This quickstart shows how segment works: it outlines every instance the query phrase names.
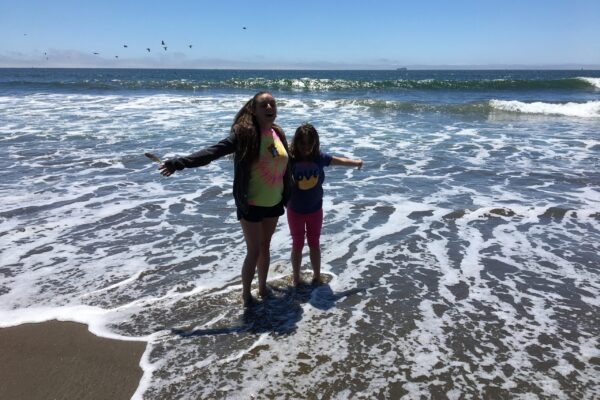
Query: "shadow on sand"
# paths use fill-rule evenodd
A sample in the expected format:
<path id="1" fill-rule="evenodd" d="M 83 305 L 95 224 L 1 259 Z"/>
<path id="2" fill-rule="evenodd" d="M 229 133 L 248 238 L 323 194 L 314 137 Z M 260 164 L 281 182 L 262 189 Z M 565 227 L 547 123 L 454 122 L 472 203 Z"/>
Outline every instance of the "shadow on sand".
<path id="1" fill-rule="evenodd" d="M 184 337 L 191 337 L 249 332 L 250 333 L 261 333 L 270 332 L 282 335 L 293 333 L 297 327 L 297 322 L 301 320 L 303 312 L 302 304 L 308 303 L 319 310 L 327 310 L 332 308 L 338 300 L 357 293 L 365 292 L 368 288 L 357 288 L 337 293 L 333 292 L 328 283 L 315 285 L 303 284 L 296 287 L 291 286 L 277 287 L 271 286 L 271 294 L 250 306 L 245 308 L 242 317 L 241 325 L 220 328 L 188 330 L 182 329 L 171 329 L 171 333 Z"/>

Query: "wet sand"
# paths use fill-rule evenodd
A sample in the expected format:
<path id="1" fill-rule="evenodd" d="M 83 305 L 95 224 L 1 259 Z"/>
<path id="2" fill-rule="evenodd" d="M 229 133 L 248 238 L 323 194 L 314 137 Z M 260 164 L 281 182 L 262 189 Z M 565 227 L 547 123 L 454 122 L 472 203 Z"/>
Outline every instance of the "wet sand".
<path id="1" fill-rule="evenodd" d="M 134 393 L 142 376 L 142 370 L 138 364 L 146 346 L 146 342 L 122 341 L 98 337 L 89 332 L 86 325 L 69 322 L 50 321 L 36 324 L 25 324 L 14 327 L 0 329 L 0 399 L 129 399 Z"/>

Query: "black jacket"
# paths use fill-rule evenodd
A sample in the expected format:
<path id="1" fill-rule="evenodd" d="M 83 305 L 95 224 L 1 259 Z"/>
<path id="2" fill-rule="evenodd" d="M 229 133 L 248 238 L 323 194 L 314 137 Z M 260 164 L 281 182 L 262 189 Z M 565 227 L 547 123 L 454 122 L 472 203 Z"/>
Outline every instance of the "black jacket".
<path id="1" fill-rule="evenodd" d="M 167 160 L 163 163 L 170 171 L 181 170 L 185 168 L 190 168 L 203 166 L 208 164 L 212 161 L 222 157 L 226 155 L 234 153 L 234 171 L 233 194 L 236 206 L 244 213 L 248 213 L 248 191 L 250 176 L 250 167 L 248 163 L 244 163 L 241 159 L 242 149 L 239 148 L 239 143 L 238 136 L 232 131 L 228 137 L 213 145 L 184 157 L 180 157 Z M 288 163 L 284 177 L 283 201 L 286 206 L 290 196 L 292 180 L 289 161 Z M 289 150 L 285 135 L 281 129 L 273 127 L 274 129 L 289 155 Z"/>

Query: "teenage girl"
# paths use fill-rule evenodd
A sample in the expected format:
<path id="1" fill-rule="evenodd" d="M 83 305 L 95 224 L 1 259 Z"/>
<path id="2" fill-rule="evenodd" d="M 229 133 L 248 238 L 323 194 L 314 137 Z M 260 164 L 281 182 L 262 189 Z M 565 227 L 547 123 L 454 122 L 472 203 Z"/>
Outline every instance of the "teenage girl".
<path id="1" fill-rule="evenodd" d="M 259 92 L 243 106 L 235 116 L 229 136 L 216 144 L 187 156 L 167 160 L 159 168 L 161 175 L 170 176 L 177 170 L 203 166 L 218 158 L 233 153 L 234 174 L 233 193 L 237 210 L 237 217 L 240 222 L 246 245 L 246 255 L 242 268 L 242 296 L 245 307 L 252 304 L 251 285 L 256 269 L 258 269 L 258 291 L 260 296 L 264 296 L 269 292 L 266 285 L 270 259 L 270 243 L 279 218 L 284 212 L 284 205 L 288 202 L 291 186 L 291 177 L 288 162 L 288 146 L 283 130 L 273 122 L 278 114 L 275 100 L 269 92 Z"/>

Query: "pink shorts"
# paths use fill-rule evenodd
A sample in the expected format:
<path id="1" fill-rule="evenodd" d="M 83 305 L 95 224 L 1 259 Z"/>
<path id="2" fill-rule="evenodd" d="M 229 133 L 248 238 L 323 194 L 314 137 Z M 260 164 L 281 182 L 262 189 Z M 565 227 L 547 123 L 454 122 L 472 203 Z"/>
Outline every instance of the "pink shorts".
<path id="1" fill-rule="evenodd" d="M 296 213 L 288 207 L 287 210 L 287 215 L 288 223 L 292 239 L 292 246 L 293 250 L 301 250 L 304 246 L 304 239 L 306 236 L 309 247 L 319 247 L 320 241 L 320 237 L 323 219 L 323 212 L 322 208 L 310 214 L 304 214 Z"/>

